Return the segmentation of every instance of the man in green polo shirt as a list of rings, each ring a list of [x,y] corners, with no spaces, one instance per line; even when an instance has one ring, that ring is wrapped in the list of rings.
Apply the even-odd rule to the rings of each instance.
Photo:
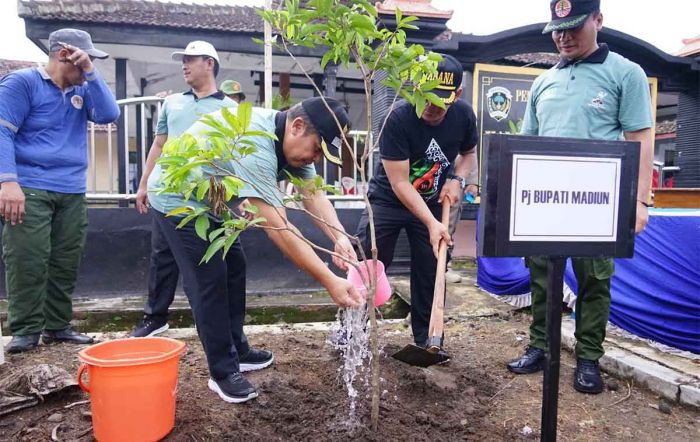
[[[162,104],[155,132],[155,138],[149,152],[136,196],[136,206],[138,211],[143,214],[147,213],[150,206],[148,195],[149,182],[157,180],[162,171],[156,163],[168,138],[180,136],[201,116],[225,107],[235,107],[236,103],[217,90],[216,79],[219,69],[219,57],[214,47],[206,41],[191,41],[184,50],[172,53],[173,60],[181,62],[183,77],[190,89],[182,93],[169,95]],[[148,286],[148,299],[144,308],[145,314],[143,320],[132,332],[131,336],[136,337],[153,336],[168,329],[168,309],[173,300],[178,280],[179,272],[174,258],[157,223],[152,224],[152,251],[150,259]]]
[[[238,197],[256,206],[268,236],[288,258],[322,284],[339,307],[358,307],[361,302],[359,293],[347,279],[334,274],[287,218],[282,194],[277,182],[288,173],[303,179],[312,179],[316,176],[314,164],[325,155],[327,160],[338,164],[342,136],[336,120],[344,127],[349,127],[349,117],[341,102],[326,97],[327,107],[320,97],[312,97],[284,112],[259,108],[252,108],[249,131],[274,133],[277,139],[254,135],[245,137],[246,143],[255,146],[255,151],[235,160],[219,161],[217,169],[206,167],[190,171],[187,179],[205,179],[221,175],[221,168],[241,179],[244,184],[238,191]],[[162,191],[164,174],[160,176],[161,182],[149,182],[149,194],[153,215],[169,245],[182,273],[185,292],[191,305],[199,336],[203,346],[210,372],[208,387],[228,403],[242,403],[258,396],[257,389],[240,373],[263,367],[263,363],[253,364],[235,341],[236,328],[242,325],[246,302],[245,285],[234,281],[240,273],[245,277],[245,256],[233,253],[239,239],[224,257],[220,249],[207,263],[201,261],[211,243],[200,238],[192,221],[180,227],[183,216],[166,216],[168,212],[185,205],[199,208],[203,205],[193,197],[185,203],[181,194],[167,193]],[[334,244],[333,263],[347,271],[347,261],[356,261],[357,257],[331,202],[322,191],[311,192],[302,188],[297,190],[305,194],[304,208],[314,215],[313,219]],[[197,148],[204,150],[209,146],[211,128],[200,120],[186,131],[197,140]],[[219,217],[211,215],[207,236],[223,226]],[[218,110],[210,116],[222,122],[226,119]]]
[[[651,185],[653,150],[651,131],[652,121],[651,103],[647,79],[640,66],[609,50],[606,44],[597,44],[597,35],[603,23],[599,0],[552,0],[550,6],[552,20],[542,33],[551,33],[560,55],[559,63],[536,79],[532,86],[521,134],[530,135],[608,140],[624,139],[641,142],[641,150],[636,215],[636,233],[642,232],[648,222],[647,201]],[[610,307],[610,281],[614,271],[613,259],[573,258],[572,262],[578,285],[576,305],[576,349],[577,364],[573,387],[580,392],[596,394],[602,392],[603,386],[598,364],[599,359],[604,353],[603,345]],[[526,263],[530,270],[533,321],[530,328],[530,343],[524,355],[508,364],[508,370],[518,374],[535,373],[543,368],[545,356],[546,276],[546,260],[540,257],[528,257]]]

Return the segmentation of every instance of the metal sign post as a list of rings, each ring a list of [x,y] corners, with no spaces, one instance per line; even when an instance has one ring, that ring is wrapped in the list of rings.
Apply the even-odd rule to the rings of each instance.
[[[545,341],[546,349],[546,354],[543,383],[543,390],[541,424],[541,441],[556,441],[557,433],[558,395],[559,385],[561,330],[563,291],[563,280],[566,263],[566,257],[553,257],[548,260],[547,267],[547,293],[546,310],[547,308]]]

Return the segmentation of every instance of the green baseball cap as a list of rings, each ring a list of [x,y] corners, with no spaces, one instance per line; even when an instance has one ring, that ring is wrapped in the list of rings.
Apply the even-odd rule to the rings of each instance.
[[[600,10],[600,0],[553,0],[550,2],[551,20],[545,27],[541,33],[545,34],[555,31],[559,31],[572,30],[580,27],[591,13]]]
[[[232,80],[224,80],[221,84],[219,89],[226,95],[233,95],[238,94],[242,95],[242,98],[245,99],[245,95],[242,90],[242,88],[239,82]]]

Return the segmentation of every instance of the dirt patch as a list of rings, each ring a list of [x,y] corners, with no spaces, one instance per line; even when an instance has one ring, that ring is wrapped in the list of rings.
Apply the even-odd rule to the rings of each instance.
[[[250,340],[256,345],[270,349],[276,354],[272,368],[248,374],[249,379],[259,388],[260,398],[243,405],[227,405],[205,387],[208,377],[204,356],[198,341],[190,341],[180,369],[176,426],[166,441],[214,440],[309,441],[359,441],[530,440],[539,438],[541,375],[515,376],[504,370],[504,363],[521,352],[529,318],[517,314],[504,318],[486,318],[448,323],[447,344],[454,358],[448,365],[423,369],[410,367],[387,356],[408,342],[408,335],[401,326],[383,326],[382,395],[379,433],[368,432],[369,399],[363,386],[358,401],[355,422],[349,417],[347,394],[339,377],[340,358],[325,341],[325,334],[316,332],[296,332],[279,335],[253,335]],[[610,388],[598,396],[581,395],[570,386],[575,362],[570,354],[563,352],[559,410],[559,440],[581,440],[693,441],[700,436],[698,411],[673,405],[668,415],[658,410],[659,399],[651,393],[620,380],[605,377]],[[87,398],[78,389],[50,398],[38,406],[0,418],[0,440],[50,440],[51,431],[60,423],[57,435],[60,440],[91,440],[89,405],[79,404],[69,408],[63,407]],[[58,345],[45,347],[27,354],[9,357],[6,365],[0,367],[0,377],[26,366],[43,362],[55,364],[75,373],[78,366],[76,347]],[[527,436],[527,426],[534,432]]]

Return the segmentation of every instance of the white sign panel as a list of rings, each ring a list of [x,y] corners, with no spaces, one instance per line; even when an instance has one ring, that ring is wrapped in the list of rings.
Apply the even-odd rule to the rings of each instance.
[[[618,190],[620,186],[621,163],[620,158],[572,157],[514,154],[513,158],[510,233],[510,241],[616,242],[618,217]]]

